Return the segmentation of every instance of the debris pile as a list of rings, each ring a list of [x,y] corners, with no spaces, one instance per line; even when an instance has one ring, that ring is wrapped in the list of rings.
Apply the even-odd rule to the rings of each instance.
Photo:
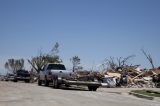
[[[139,65],[134,65],[136,66],[128,66],[122,67],[124,68],[119,67],[115,70],[109,70],[101,72],[85,71],[79,71],[72,73],[71,78],[70,76],[69,80],[73,80],[78,81],[76,80],[83,81],[93,81],[97,80],[102,83],[102,86],[113,87],[118,86],[116,87],[133,88],[149,88],[160,87],[160,68],[147,70],[142,70],[138,69]]]
[[[102,76],[99,72],[95,72],[83,71],[78,71],[73,73],[72,73],[70,77],[69,76],[68,80],[71,80],[78,81],[76,80],[81,81],[88,81],[101,80]]]
[[[110,70],[103,73],[103,74],[111,76],[114,76],[115,77],[117,82],[117,86],[125,87],[130,88],[149,88],[160,87],[160,68],[147,70],[138,70],[139,65],[134,65],[136,66],[126,66],[122,68],[118,68],[117,70]]]

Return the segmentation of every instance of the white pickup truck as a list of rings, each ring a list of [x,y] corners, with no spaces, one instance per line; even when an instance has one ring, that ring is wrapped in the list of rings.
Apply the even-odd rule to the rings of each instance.
[[[42,85],[43,82],[45,86],[49,86],[49,83],[52,83],[54,88],[59,88],[60,86],[60,85],[64,84],[66,87],[72,85],[84,85],[89,87],[87,88],[91,91],[96,91],[99,86],[101,86],[101,83],[97,82],[99,81],[95,81],[91,80],[93,81],[79,80],[80,81],[76,80],[69,80],[69,76],[70,78],[72,73],[71,71],[67,71],[64,65],[62,64],[61,64],[50,63],[46,64],[42,70],[40,72],[38,80],[38,84],[39,86]]]

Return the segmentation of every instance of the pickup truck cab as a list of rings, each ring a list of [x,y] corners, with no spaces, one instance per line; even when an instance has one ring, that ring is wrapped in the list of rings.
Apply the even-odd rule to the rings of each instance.
[[[47,85],[48,87],[49,83],[53,83],[53,87],[55,88],[59,88],[59,84],[60,86],[63,82],[63,79],[65,79],[69,77],[71,72],[67,71],[64,65],[62,64],[61,64],[50,63],[46,64],[40,72],[38,81],[38,85],[41,85],[43,82],[46,87]]]

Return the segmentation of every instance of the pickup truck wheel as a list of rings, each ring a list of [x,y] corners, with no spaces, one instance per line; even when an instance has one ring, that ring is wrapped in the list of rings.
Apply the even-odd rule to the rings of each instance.
[[[44,83],[45,86],[49,86],[49,80],[48,82],[47,78],[45,78]]]
[[[88,86],[89,91],[96,91],[98,87],[94,86]]]
[[[17,82],[17,81],[16,77],[13,81],[13,82]]]
[[[53,84],[53,88],[55,88],[55,80],[53,78],[52,82]]]
[[[42,80],[38,79],[38,85],[41,86],[42,84]]]
[[[59,87],[58,79],[54,79],[54,88],[58,89]]]
[[[24,81],[27,83],[31,82],[30,81],[29,79]]]
[[[92,86],[88,86],[88,90],[91,91],[92,91]]]
[[[97,87],[92,87],[92,90],[95,91],[97,90]]]

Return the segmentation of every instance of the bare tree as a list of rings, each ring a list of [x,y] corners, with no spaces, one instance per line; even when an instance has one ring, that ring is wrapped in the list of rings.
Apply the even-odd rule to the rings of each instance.
[[[141,49],[142,52],[145,56],[151,65],[154,70],[155,67],[153,61],[153,59],[151,55],[151,54],[148,53],[147,55],[147,52],[143,49]]]
[[[55,56],[56,55],[59,53],[59,44],[60,43],[56,42],[51,51],[51,55]]]
[[[128,60],[134,57],[135,57],[135,55],[131,55],[125,58],[119,57],[121,58],[117,58],[118,66],[121,67],[122,67],[128,64]]]
[[[6,65],[4,65],[6,69],[9,69],[7,70],[14,72],[12,73],[16,73],[17,70],[22,70],[24,67],[24,59],[16,59],[18,60],[14,59],[8,59],[8,61],[4,64]]]
[[[128,60],[136,56],[134,55],[132,55],[125,58],[121,57],[115,59],[114,57],[110,57],[109,59],[105,59],[105,63],[108,67],[108,68],[112,70],[116,70],[116,68],[121,67],[122,68],[128,65]]]
[[[117,66],[116,61],[115,63],[115,58],[113,57],[108,58],[110,59],[105,59],[105,63],[108,67],[110,69],[115,70]]]
[[[59,45],[60,44],[56,43],[50,52],[51,53],[43,54],[40,50],[40,54],[37,56],[31,58],[33,59],[27,61],[31,64],[31,65],[37,72],[37,73],[41,72],[39,71],[42,70],[43,66],[48,63],[61,63],[62,61],[58,55],[57,54],[59,51]]]
[[[43,56],[41,54],[38,56],[34,57],[33,56],[31,60],[28,60],[28,61],[31,65],[37,72],[37,73],[41,72],[39,71],[43,69],[41,68],[45,65],[45,61],[43,60]]]
[[[75,72],[75,70],[82,69],[84,67],[79,66],[80,64],[80,58],[77,56],[75,56],[71,58],[70,61],[72,62],[73,66],[73,72]]]

